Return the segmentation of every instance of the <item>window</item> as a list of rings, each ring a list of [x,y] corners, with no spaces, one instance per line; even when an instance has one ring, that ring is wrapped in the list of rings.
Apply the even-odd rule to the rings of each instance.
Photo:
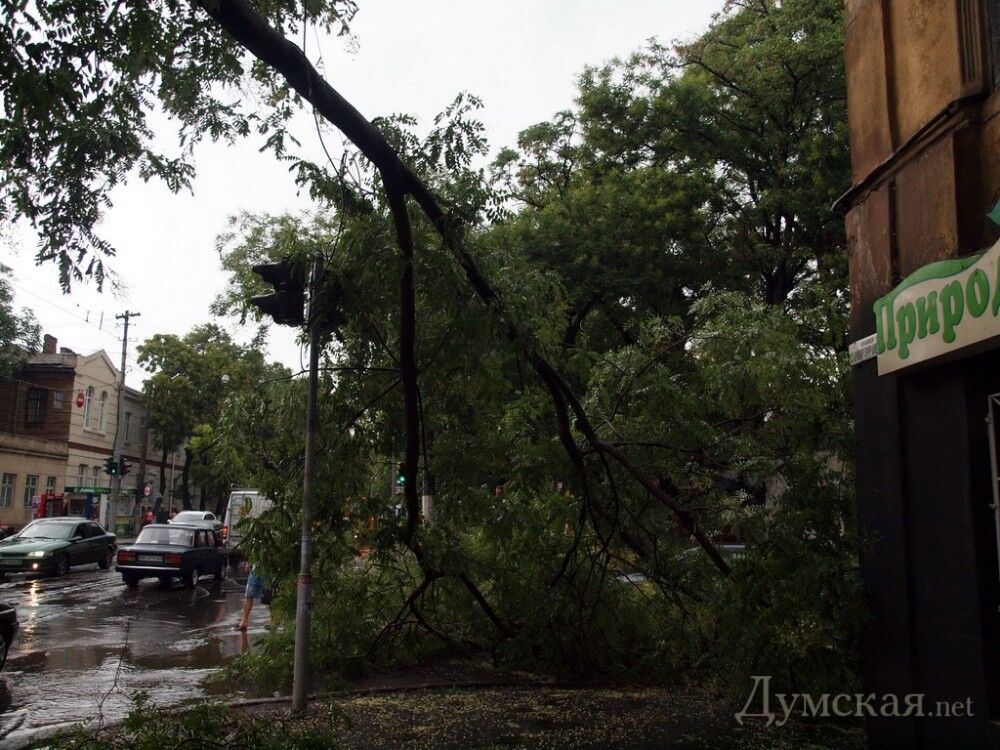
[[[77,484],[81,487],[86,485],[86,476],[87,468],[85,464],[80,464],[78,474],[78,480]]]
[[[126,411],[124,419],[124,439],[125,443],[131,443],[131,420],[132,414]]]
[[[87,388],[84,407],[84,427],[89,428],[91,425],[91,421],[94,396],[94,389],[92,385]]]
[[[53,391],[53,404],[54,408],[60,410],[64,408],[64,391],[58,389]]]
[[[159,544],[190,547],[194,546],[194,531],[187,529],[180,529],[161,526],[151,526],[147,525],[140,532],[136,540],[137,544]]]
[[[23,496],[23,505],[26,509],[32,507],[32,499],[38,492],[38,485],[39,477],[36,475],[26,475]]]
[[[107,391],[101,393],[100,401],[98,430],[102,432],[105,430],[106,411],[107,399]]]
[[[4,473],[0,482],[0,507],[11,507],[16,479],[16,475]]]
[[[52,476],[48,476],[46,480],[46,485],[45,490],[46,494],[54,494],[55,490],[56,482],[56,477]]]
[[[96,487],[100,487],[102,483],[100,479],[102,468],[103,467],[97,466],[92,467],[93,477],[93,482],[91,486]]]
[[[48,393],[47,389],[41,388],[29,388],[27,397],[26,408],[26,423],[30,425],[37,425],[43,423],[45,419]]]

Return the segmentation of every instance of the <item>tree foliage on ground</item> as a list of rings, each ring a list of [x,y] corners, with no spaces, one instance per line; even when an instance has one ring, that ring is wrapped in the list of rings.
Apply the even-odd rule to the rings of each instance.
[[[156,97],[181,124],[184,138],[238,136],[257,128],[280,155],[289,143],[282,123],[302,97],[343,130],[358,149],[337,166],[295,161],[297,177],[324,208],[317,217],[244,217],[222,247],[237,290],[219,300],[218,309],[245,315],[253,285],[246,263],[282,253],[325,258],[324,298],[345,314],[325,349],[315,606],[317,659],[341,666],[440,647],[488,647],[502,660],[583,671],[627,668],[664,676],[706,667],[730,676],[763,671],[827,689],[850,681],[857,597],[847,435],[843,312],[846,304],[842,231],[827,207],[846,181],[841,9],[835,0],[730,3],[699,41],[671,50],[657,46],[582,76],[578,108],[531,128],[487,170],[478,167],[487,149],[472,97],[461,96],[423,137],[410,117],[394,116],[367,123],[322,78],[287,38],[300,31],[294,3],[204,2],[171,14],[175,5],[78,7],[59,36],[39,34],[19,7],[6,37],[18,49],[3,100],[15,103],[2,140],[28,138],[30,162],[15,161],[4,210],[34,220],[42,235],[41,259],[59,259],[65,284],[77,272],[103,273],[93,222],[107,191],[132,165],[179,188],[189,177],[189,165],[150,153],[146,101]],[[243,463],[277,505],[250,534],[249,550],[270,577],[285,583],[278,600],[289,606],[301,469],[301,381],[275,381],[229,403],[202,438]],[[74,135],[80,98],[95,111],[115,103],[117,139]],[[51,123],[39,124],[27,90],[40,79],[60,105]],[[345,24],[354,8],[346,3],[307,3],[306,21]],[[420,520],[417,479],[435,489],[435,524]],[[249,113],[234,91],[247,83],[263,88],[263,108]],[[732,535],[748,542],[745,556],[726,561],[716,544]],[[389,493],[401,457],[407,482],[402,497]],[[219,33],[222,27],[254,54],[251,63]],[[70,204],[54,218],[45,194]],[[96,52],[94,81],[79,50]],[[688,551],[694,538],[714,562]],[[363,566],[352,565],[362,547],[372,552]],[[271,645],[280,651],[290,634],[282,630]]]
[[[11,375],[24,360],[26,356],[39,350],[41,341],[41,330],[31,310],[23,308],[19,311],[14,308],[13,300],[14,296],[10,278],[12,272],[10,268],[0,264],[0,375]]]

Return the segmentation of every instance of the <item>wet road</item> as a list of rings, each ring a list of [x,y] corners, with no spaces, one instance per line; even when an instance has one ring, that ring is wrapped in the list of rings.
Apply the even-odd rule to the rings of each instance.
[[[126,589],[117,573],[88,565],[75,568],[64,578],[30,578],[15,575],[0,584],[0,601],[14,605],[21,625],[1,676],[11,692],[12,704],[0,717],[0,748],[36,727],[91,719],[116,720],[129,711],[133,694],[146,690],[152,701],[163,706],[203,698],[210,690],[203,683],[207,676],[249,647],[268,621],[267,607],[255,606],[248,635],[232,629],[239,616],[246,573],[219,583],[206,576],[193,591],[176,585],[164,589],[157,580],[143,580],[137,592]],[[239,696],[240,692],[213,687],[211,692]]]

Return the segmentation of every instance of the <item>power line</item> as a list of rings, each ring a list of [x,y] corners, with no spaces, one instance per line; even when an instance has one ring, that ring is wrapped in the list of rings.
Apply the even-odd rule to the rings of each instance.
[[[11,283],[22,291],[30,295],[72,317],[87,325],[92,327],[103,335],[119,341],[119,337],[110,331],[106,331],[102,328],[76,313],[71,311],[36,292],[24,286],[21,282],[10,279]]]

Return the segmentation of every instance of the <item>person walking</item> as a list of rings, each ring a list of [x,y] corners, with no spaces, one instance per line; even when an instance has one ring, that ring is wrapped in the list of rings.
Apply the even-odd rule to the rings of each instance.
[[[241,631],[246,631],[248,627],[249,617],[253,607],[255,599],[261,599],[264,594],[264,583],[263,578],[256,573],[255,566],[251,571],[247,581],[244,597],[242,616],[240,621],[233,627]]]

